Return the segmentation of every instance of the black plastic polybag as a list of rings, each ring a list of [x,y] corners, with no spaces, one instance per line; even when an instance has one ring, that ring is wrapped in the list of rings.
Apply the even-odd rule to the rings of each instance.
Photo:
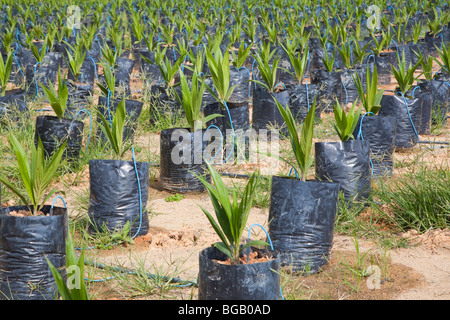
[[[288,86],[289,92],[289,101],[288,105],[294,117],[301,123],[305,120],[310,107],[312,106],[315,97],[317,97],[316,104],[319,99],[319,85],[313,84],[308,84],[304,83],[306,84],[301,84]],[[316,108],[315,119],[320,119],[321,115],[321,111],[320,108]]]
[[[4,119],[11,115],[14,120],[19,120],[19,114],[24,113],[28,111],[27,104],[27,93],[23,90],[12,90],[2,97],[0,97],[0,118]],[[9,117],[8,121],[12,119]]]
[[[153,64],[148,63],[148,62],[143,59],[142,60],[140,69],[141,73],[145,76],[146,81],[153,85],[159,84],[162,80],[162,76],[161,71],[159,67],[155,62],[155,52],[149,52],[148,49],[143,49],[139,51],[140,54],[150,60]]]
[[[339,189],[339,184],[335,183],[315,181],[303,181],[286,177],[273,176],[271,190],[271,201],[268,220],[269,224],[269,234],[272,241],[274,250],[280,251],[281,266],[292,266],[293,270],[308,273],[316,273],[322,265],[326,264],[329,257],[333,241],[333,235]]]
[[[436,115],[432,119],[432,123],[435,123],[438,118],[443,121],[447,118],[448,106],[448,101],[450,98],[450,86],[446,83],[442,81],[438,80],[433,80],[429,81],[422,81],[418,82],[418,86],[419,86],[422,92],[427,92],[431,93],[432,97],[432,114]]]
[[[59,207],[53,207],[52,216],[48,215],[52,206],[44,206],[41,210],[46,216],[17,217],[9,215],[10,212],[21,210],[29,210],[27,206],[2,207],[0,218],[0,299],[29,300],[52,300],[58,296],[57,287],[46,258],[58,269],[66,267],[66,256],[65,243],[67,235],[67,209]]]
[[[67,143],[62,157],[69,160],[74,160],[79,157],[82,144],[83,137],[84,123],[81,121],[73,119],[68,119],[62,118],[60,121],[58,117],[52,116],[38,116],[36,119],[36,123],[34,141],[36,147],[38,144],[39,138],[41,139],[46,155],[51,156],[67,139]]]
[[[236,103],[248,103],[250,96],[250,82],[249,84],[250,77],[250,73],[248,69],[242,67],[238,69],[234,67],[230,67],[230,87],[237,85],[234,89],[232,94],[227,102]]]
[[[228,265],[222,264],[213,260],[225,261],[227,257],[215,247],[210,247],[201,251],[199,255],[198,296],[199,300],[278,300],[280,297],[280,276],[279,272],[280,260],[275,252],[267,250],[252,249],[257,252],[259,257],[269,256],[273,259],[259,263]]]
[[[90,229],[91,233],[97,230],[101,231],[104,225],[110,231],[123,228],[128,221],[130,224],[130,232],[129,236],[144,235],[148,233],[149,227],[148,216],[146,210],[146,206],[148,198],[149,164],[146,162],[136,162],[136,170],[134,165],[134,161],[114,160],[89,160],[90,187],[90,196],[88,213],[93,225]]]
[[[381,107],[379,114],[381,116],[394,116],[397,120],[397,127],[394,142],[395,148],[399,149],[410,148],[414,147],[418,143],[419,139],[416,125],[420,125],[422,110],[422,100],[417,98],[415,99],[408,98],[400,95],[383,95],[380,103]]]
[[[392,67],[393,65],[394,67],[398,66],[398,56],[396,50],[391,52],[383,52],[378,56],[375,57],[375,61],[377,69],[378,77],[378,83],[382,85],[389,84],[391,83]]]
[[[205,175],[208,180],[210,177],[206,170],[203,155],[208,143],[204,137],[204,130],[193,133],[188,129],[182,128],[173,128],[162,130],[160,134],[160,181],[163,188],[170,191],[183,193],[192,192],[202,192],[204,189],[204,184],[193,174],[201,175]]]
[[[134,135],[138,125],[137,121],[142,111],[143,103],[139,101],[126,99],[125,101],[126,119],[124,131],[123,136],[124,142],[128,139],[134,139]],[[123,100],[115,99],[109,99],[103,96],[99,96],[98,103],[98,110],[105,118],[108,121],[112,120],[113,116],[117,109],[118,104]],[[97,136],[104,141],[106,138],[103,132],[99,127],[97,131]],[[97,117],[97,122],[101,123],[100,117]]]
[[[313,70],[311,73],[311,83],[319,85],[319,95],[320,99],[317,99],[317,103],[319,108],[324,111],[331,112],[333,109],[333,105],[337,99],[341,99],[342,95],[344,95],[342,82],[340,72],[336,71],[329,72],[323,69]]]
[[[270,93],[265,89],[257,86],[256,88],[253,88],[253,98],[252,121],[252,128],[256,130],[258,134],[262,130],[267,130],[269,139],[272,139],[272,131],[276,130],[281,128],[281,132],[286,132],[285,123],[283,118],[280,113],[274,98],[284,107],[288,106],[289,98],[289,90],[281,91],[277,93]]]
[[[365,140],[369,142],[371,151],[370,156],[372,168],[372,177],[374,178],[392,175],[394,162],[393,161],[393,157],[395,149],[394,139],[395,140],[397,124],[397,118],[390,116],[390,117],[378,115],[377,116],[363,115],[359,119],[356,127],[352,135],[357,139]]]
[[[206,106],[204,110],[204,114],[205,116],[217,114],[222,116],[214,118],[206,123],[207,128],[217,128],[221,131],[222,139],[222,146],[228,150],[233,143],[235,144],[234,151],[235,149],[234,156],[240,155],[244,155],[244,152],[248,152],[249,140],[247,133],[250,127],[249,112],[249,105],[246,103],[240,105],[236,105],[232,103],[227,103],[228,110],[224,109],[221,104],[217,102]],[[231,154],[231,151],[227,151],[226,157]]]
[[[344,142],[321,142],[315,143],[315,170],[317,178],[323,181],[329,181],[339,183],[340,189],[344,194],[346,203],[363,201],[369,198],[371,190],[371,175],[370,152],[370,145],[367,141],[357,140],[348,140]]]

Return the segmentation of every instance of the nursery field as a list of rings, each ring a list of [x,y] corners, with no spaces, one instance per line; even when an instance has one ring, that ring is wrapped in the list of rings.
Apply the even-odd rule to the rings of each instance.
[[[450,10],[448,1],[321,1],[204,1],[136,0],[90,1],[16,1],[0,1],[0,89],[0,300],[212,300],[450,300],[450,120]]]

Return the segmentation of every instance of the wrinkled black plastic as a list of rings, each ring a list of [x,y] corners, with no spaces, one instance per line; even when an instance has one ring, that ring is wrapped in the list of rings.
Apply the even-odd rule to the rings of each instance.
[[[179,112],[182,108],[178,102],[176,98],[175,94],[172,89],[162,86],[155,85],[151,87],[150,105],[149,109],[150,117],[150,123],[153,124],[158,118],[161,114],[170,113],[175,113]],[[174,88],[177,92],[180,97],[182,97],[181,91],[179,86]]]
[[[235,152],[234,156],[237,156],[238,152],[248,152],[249,139],[246,133],[250,126],[249,115],[249,105],[245,103],[241,105],[236,105],[232,103],[227,103],[229,114],[227,110],[222,108],[221,104],[217,102],[205,107],[204,112],[205,116],[216,114],[222,115],[206,123],[206,127],[215,126],[210,128],[220,129],[223,139],[222,146],[228,150],[233,143],[233,138],[235,145]],[[232,152],[228,151],[226,157]]]
[[[133,161],[113,160],[89,160],[90,187],[90,196],[88,213],[93,225],[90,229],[92,233],[96,228],[101,231],[104,225],[110,231],[117,229],[122,229],[127,222],[130,222],[130,236],[147,234],[149,229],[149,223],[146,208],[148,196],[149,164],[146,162],[136,162],[136,166],[139,177],[139,185],[138,183],[137,176]],[[141,197],[139,197],[139,187],[140,189]]]
[[[74,160],[79,157],[83,138],[84,122],[77,120],[64,119],[59,120],[56,116],[38,116],[36,119],[34,142],[37,147],[39,138],[41,139],[46,155],[50,156],[60,147],[63,142],[67,140],[66,148],[62,157],[69,160]]]
[[[235,130],[241,129],[245,130],[249,128],[249,108],[248,104],[236,105],[232,103],[227,103],[227,105],[229,112],[225,109],[218,102],[206,105],[204,112],[205,116],[216,114],[222,115],[221,117],[217,117],[207,123],[207,126],[212,125],[217,126],[224,134],[227,129],[231,129],[231,122]]]
[[[66,115],[73,117],[82,109],[87,109],[91,98],[94,94],[93,85],[89,84],[75,84],[68,82],[67,83],[69,93],[68,100],[68,105],[66,109]],[[88,113],[83,112],[78,114],[78,116],[84,118]]]
[[[315,181],[303,181],[286,177],[273,176],[271,190],[271,201],[268,220],[269,224],[269,234],[275,250],[280,252],[281,266],[292,266],[293,270],[308,273],[318,272],[321,266],[327,263],[333,241],[333,235],[339,189],[339,184],[335,183]]]
[[[237,69],[236,67],[230,67],[230,87],[237,85],[234,89],[232,94],[227,102],[234,103],[248,103],[250,94],[250,82],[249,84],[250,77],[250,73],[248,69],[244,68]]]
[[[205,148],[207,147],[208,141],[204,141],[204,130],[193,133],[188,129],[177,128],[162,130],[160,134],[160,181],[163,188],[170,191],[182,193],[195,192],[200,192],[204,191],[204,185],[196,178],[194,174],[201,175],[205,175],[207,179],[211,179],[206,169],[203,157]]]
[[[159,66],[155,63],[155,52],[149,52],[148,49],[142,49],[138,51],[138,53],[143,56],[150,60],[154,64],[150,64],[143,59],[141,57],[140,71],[145,77],[146,81],[150,83],[151,84],[158,84],[161,82],[162,76]]]
[[[391,82],[391,77],[392,73],[391,70],[392,66],[397,66],[398,64],[398,58],[397,53],[398,52],[395,51],[391,52],[384,52],[380,54],[381,55],[375,57],[375,61],[377,69],[378,77],[378,83],[382,85],[390,84]]]
[[[142,111],[143,103],[139,101],[126,99],[125,102],[126,118],[126,122],[124,130],[123,137],[124,141],[134,139],[134,135],[138,125],[137,121]],[[115,99],[109,99],[109,106],[108,103],[108,99],[103,96],[99,96],[98,103],[98,110],[105,118],[108,122],[110,119],[110,114],[112,120],[113,114],[116,112],[118,104],[123,100]],[[97,131],[97,136],[104,141],[107,139],[103,132],[99,127]],[[97,122],[101,123],[100,117],[97,117]]]
[[[315,169],[316,175],[319,180],[339,183],[340,190],[344,193],[346,203],[363,201],[369,198],[371,190],[371,175],[370,152],[370,146],[367,141],[357,140],[350,140],[343,142],[319,142],[315,143]]]
[[[17,210],[28,210],[27,206],[2,207],[0,218],[0,300],[12,299],[17,300],[52,300],[58,296],[56,284],[47,262],[46,257],[57,268],[63,268],[66,264],[66,258],[65,243],[67,235],[67,209],[59,207],[53,207],[52,217],[49,214],[51,206],[44,206],[41,211],[48,214],[44,216],[17,217],[7,214]]]
[[[131,93],[130,86],[130,79],[131,73],[134,67],[135,61],[127,58],[118,57],[116,62],[117,66],[115,73],[116,86],[125,88],[125,94],[128,95]]]
[[[227,265],[219,263],[213,260],[226,261],[226,256],[216,248],[210,247],[201,251],[199,255],[198,296],[199,300],[280,300],[280,273],[279,275],[280,260],[276,253],[272,251],[253,248],[253,251],[257,251],[259,257],[274,257],[270,261],[247,264]]]
[[[370,116],[368,115],[363,117],[361,116],[353,134],[356,139],[364,140],[369,142],[371,151],[370,155],[372,167],[372,177],[392,176],[394,162],[393,159],[395,148],[394,140],[396,135],[397,121],[396,117],[378,116]]]
[[[58,67],[62,65],[62,55],[57,52],[48,52],[44,57],[42,63],[36,65],[36,62],[34,65],[28,64],[26,67],[26,79],[28,90],[31,94],[42,93],[43,91],[40,85],[48,86],[50,80],[52,84],[56,81],[58,74]],[[37,88],[35,87],[37,82]]]
[[[27,104],[27,93],[22,90],[13,90],[6,93],[4,97],[0,97],[0,118],[4,119],[5,117],[8,121],[13,119],[17,121],[20,116],[14,113],[24,113],[28,111]]]
[[[273,130],[280,127],[285,132],[284,120],[279,111],[274,98],[284,107],[288,106],[289,98],[289,90],[285,90],[277,93],[270,93],[265,89],[258,86],[253,89],[253,98],[252,121],[252,127],[258,132],[261,130],[268,130],[268,136],[271,140]]]
[[[450,86],[444,82],[439,80],[433,80],[429,81],[422,81],[418,82],[418,86],[419,86],[422,92],[427,92],[431,93],[432,97],[432,110],[435,115],[436,119],[431,119],[433,124],[436,120],[437,119],[445,120],[447,116],[448,108],[448,101],[450,98]]]
[[[412,90],[407,92],[406,96],[409,96],[413,98],[417,98],[422,101],[421,114],[417,118],[416,122],[414,124],[418,134],[421,135],[431,135],[431,113],[433,101],[432,93],[430,92],[422,91],[420,87],[414,87]]]
[[[288,86],[289,92],[289,101],[288,105],[294,117],[301,123],[305,120],[310,107],[312,106],[315,97],[317,97],[316,104],[319,99],[319,85],[313,84],[303,84],[301,85],[296,85]],[[321,112],[320,108],[316,108],[315,119],[320,119],[321,116]]]
[[[340,100],[343,94],[345,100],[345,94],[343,91],[341,76],[339,71],[335,71],[329,72],[323,69],[311,71],[311,83],[319,85],[319,95],[320,99],[317,99],[317,106],[322,110],[330,113],[333,109],[333,104],[335,103],[336,99]]]
[[[32,65],[36,64],[36,60],[31,50],[26,49],[21,46],[20,45],[15,54],[14,65],[16,66],[17,70],[15,77],[11,79],[16,85],[20,85],[24,82],[22,81],[27,81],[26,77],[27,75],[27,70],[28,66],[32,66]]]
[[[418,143],[419,139],[417,135],[416,124],[420,126],[420,122],[422,111],[422,100],[417,98],[416,99],[412,99],[405,97],[405,99],[400,95],[383,95],[381,102],[381,108],[379,112],[379,116],[391,116],[397,118],[397,127],[394,142],[395,148],[399,149],[410,148],[414,147]],[[405,100],[406,98],[407,108],[405,105]]]

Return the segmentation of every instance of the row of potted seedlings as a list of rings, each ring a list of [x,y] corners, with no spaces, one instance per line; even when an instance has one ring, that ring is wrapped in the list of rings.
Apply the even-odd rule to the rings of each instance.
[[[335,98],[343,102],[343,96],[330,96],[335,118],[335,128],[342,142],[315,144],[317,181],[307,181],[307,175],[312,163],[311,153],[314,122],[321,110],[316,105],[326,99],[312,83],[310,93],[303,84],[310,55],[309,46],[303,46],[301,51],[284,50],[291,64],[280,69],[280,54],[265,41],[249,55],[253,58],[253,74],[243,67],[251,50],[242,45],[236,50],[230,64],[228,47],[208,45],[213,42],[211,37],[199,52],[179,54],[171,61],[168,47],[154,56],[162,79],[163,104],[168,97],[174,97],[175,108],[181,106],[190,127],[169,129],[161,131],[161,181],[166,189],[179,192],[207,190],[213,203],[218,221],[209,213],[204,212],[222,241],[200,253],[199,299],[276,299],[280,297],[278,268],[282,265],[293,265],[296,270],[317,272],[326,261],[332,245],[333,229],[339,190],[343,191],[347,201],[362,200],[370,195],[370,179],[376,170],[381,175],[392,170],[392,154],[395,147],[405,147],[396,137],[405,116],[388,113],[398,95],[388,96],[378,89],[378,63],[367,67],[361,75],[352,76],[347,85],[354,84],[356,95],[361,101],[366,112],[363,116],[354,106],[346,113]],[[47,256],[55,267],[65,266],[64,243],[67,236],[67,213],[65,208],[42,205],[56,192],[45,193],[62,157],[78,157],[84,123],[72,117],[63,129],[65,111],[70,94],[68,86],[58,70],[54,77],[58,82],[57,92],[52,85],[41,87],[57,116],[49,121],[57,123],[55,130],[38,117],[36,125],[36,147],[28,164],[25,150],[11,133],[9,140],[18,162],[22,179],[32,203],[5,179],[0,180],[21,198],[26,206],[19,208],[3,208],[0,222],[3,265],[1,290],[8,298],[53,298],[56,291],[55,283],[48,279],[50,274],[38,275],[30,270],[40,263],[47,270],[42,248],[28,248],[29,253],[8,251],[12,247],[24,248],[24,243],[17,243],[17,234],[27,238],[32,230],[31,224],[48,225],[46,218],[57,220],[59,225],[46,231],[57,230],[60,234],[50,250]],[[241,203],[230,202],[229,192],[209,162],[203,163],[205,126],[213,125],[221,131],[224,143],[226,128],[236,133],[249,127],[248,88],[253,92],[252,127],[265,130],[269,124],[285,125],[284,134],[289,138],[296,161],[295,170],[301,178],[272,176],[271,205],[269,215],[270,226],[269,233],[275,251],[265,252],[251,246],[268,244],[253,242],[241,246],[242,234],[251,205],[252,191],[257,179],[257,173],[251,176]],[[89,215],[97,227],[105,225],[112,230],[132,220],[132,235],[140,235],[148,232],[148,219],[144,211],[148,185],[148,163],[121,160],[131,145],[133,129],[127,130],[126,116],[139,116],[143,103],[125,99],[116,92],[118,68],[127,64],[118,62],[117,50],[104,45],[101,49],[103,78],[98,84],[102,92],[98,105],[99,138],[109,140],[118,160],[90,160],[91,192]],[[414,96],[411,78],[418,66],[427,67],[423,57],[410,67],[397,51],[398,65],[392,69],[402,97],[399,104],[406,102],[409,112],[413,103],[407,99]],[[254,274],[249,275],[238,261],[241,254],[251,255],[252,250],[260,256],[269,254],[273,258]],[[261,273],[270,275],[265,283],[251,283],[250,287],[235,287],[237,280],[217,282],[219,272],[245,277],[257,277]],[[172,141],[176,129],[187,132],[190,150],[180,149],[181,163],[174,163],[170,154],[182,140]],[[81,64],[69,61],[82,61],[83,54],[68,51],[68,65],[74,81],[89,72],[78,69]],[[448,72],[448,49],[444,45],[440,51],[443,73]],[[290,69],[293,83],[280,84],[280,73]],[[40,280],[42,287],[35,295],[31,294],[27,283]],[[8,213],[19,210],[32,211],[35,217],[15,217]],[[25,267],[13,266],[8,258],[20,255]],[[231,259],[231,266],[223,267],[213,262],[213,258],[223,260],[227,257]],[[55,140],[45,140],[44,135],[50,131],[63,133]],[[419,83],[420,98],[426,93],[433,84]],[[26,224],[24,231],[8,230],[12,226],[19,226]],[[303,122],[300,139],[296,127],[297,121]],[[204,97],[213,96],[213,103],[204,104]],[[11,67],[12,53],[6,59],[7,69]],[[349,157],[357,157],[357,165],[350,165]],[[324,74],[332,73],[333,68],[326,70],[314,67]],[[38,212],[50,213],[48,217],[37,218]],[[142,53],[142,61],[149,63],[151,58]],[[410,147],[414,137],[408,136],[406,147]],[[423,103],[421,98],[419,116],[422,120]],[[329,58],[327,54],[321,58],[326,66]],[[42,54],[46,45],[34,52]],[[196,147],[194,143],[200,139],[202,146]],[[303,100],[302,107],[292,102]],[[192,65],[184,63],[188,55]],[[41,190],[42,194],[32,194],[33,190]],[[89,83],[95,83],[91,72]],[[44,183],[36,188],[31,183]],[[297,96],[290,96],[291,87]],[[131,67],[123,72],[129,76]],[[242,271],[230,272],[231,267]],[[209,77],[200,76],[204,70]],[[310,80],[315,83],[313,71]],[[232,80],[241,78],[236,85]],[[236,99],[235,91],[240,93]]]

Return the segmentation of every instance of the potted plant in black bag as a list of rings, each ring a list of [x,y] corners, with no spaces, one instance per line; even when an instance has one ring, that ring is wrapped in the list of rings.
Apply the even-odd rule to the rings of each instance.
[[[411,62],[407,63],[404,52],[402,58],[398,57],[398,68],[392,67],[392,73],[396,80],[398,86],[395,91],[395,95],[383,95],[380,104],[380,109],[379,114],[383,116],[394,116],[397,120],[397,127],[394,142],[395,148],[399,149],[410,148],[417,144],[419,139],[416,127],[421,127],[422,100],[416,97],[415,99],[410,96],[410,90],[413,86],[416,77],[414,73],[422,61],[420,60],[413,66]]]
[[[116,76],[114,66],[104,60],[101,64],[103,68],[104,79],[104,83],[97,83],[103,95],[99,95],[97,110],[106,118],[111,119],[110,115],[115,112],[118,105],[122,100],[116,90]],[[125,108],[128,121],[123,132],[123,140],[133,140],[135,131],[137,127],[137,120],[142,112],[143,102],[129,99],[125,99]],[[97,135],[103,143],[106,139],[102,131],[99,127],[97,131]],[[99,124],[101,121],[100,117],[96,117]]]
[[[201,110],[203,95],[206,86],[204,78],[198,77],[196,73],[193,74],[190,87],[187,78],[180,68],[180,94],[174,90],[174,94],[179,103],[183,108],[185,116],[190,128],[174,128],[162,130],[160,134],[160,178],[163,189],[181,193],[190,192],[200,192],[204,190],[203,184],[195,177],[195,174],[203,175],[205,171],[203,156],[208,140],[203,129],[203,124],[218,116],[216,113],[203,118]]]
[[[8,53],[6,59],[6,61],[4,60],[2,55],[0,55],[0,81],[1,93],[1,97],[5,97],[7,87],[11,74],[12,67],[13,63],[13,55],[12,53]]]
[[[65,255],[64,246],[67,234],[67,209],[46,204],[59,190],[50,188],[59,166],[66,146],[66,141],[47,160],[42,142],[39,139],[37,148],[32,148],[30,158],[22,145],[12,133],[9,136],[9,142],[16,157],[23,188],[14,185],[8,177],[0,177],[0,181],[18,197],[23,205],[3,207],[0,213],[0,272],[0,299],[37,300],[49,300],[57,297],[57,287],[49,269],[46,257],[58,268],[65,266]]]
[[[366,92],[361,80],[357,74],[354,79],[358,91],[358,95],[365,112],[360,118],[353,134],[354,138],[368,141],[370,145],[372,168],[372,177],[388,176],[392,174],[393,164],[394,142],[397,124],[396,117],[380,116],[378,113],[381,107],[381,101],[384,91],[378,89],[378,79],[377,66],[375,66],[372,74],[370,73],[369,66],[367,66],[366,79]]]
[[[314,273],[319,271],[321,266],[327,263],[332,245],[334,225],[336,215],[339,186],[337,183],[307,179],[309,170],[313,163],[313,159],[311,155],[315,112],[316,104],[316,98],[313,103],[303,124],[300,139],[298,135],[295,119],[292,114],[289,107],[285,107],[275,100],[278,108],[287,126],[289,138],[296,163],[283,159],[287,163],[294,168],[297,177],[285,176],[272,176],[271,199],[268,219],[269,225],[269,233],[274,249],[280,252],[281,264],[285,266],[291,266],[295,272]]]
[[[37,116],[35,128],[35,145],[37,146],[39,138],[42,141],[46,154],[51,155],[57,149],[62,141],[67,141],[67,146],[64,153],[64,158],[70,160],[74,160],[79,157],[83,138],[84,123],[80,120],[67,118],[66,111],[69,96],[68,87],[65,79],[61,75],[60,69],[58,72],[58,79],[57,90],[50,81],[48,87],[40,84],[56,116],[47,115],[43,116]]]
[[[89,228],[90,233],[104,230],[112,233],[123,229],[129,223],[131,236],[146,235],[149,227],[147,214],[145,210],[148,197],[148,188],[149,166],[147,162],[136,162],[132,141],[123,139],[126,118],[125,103],[124,99],[118,103],[116,112],[111,114],[111,121],[98,112],[98,116],[101,120],[100,127],[111,147],[116,159],[94,159],[89,161],[90,195],[88,214],[91,221]],[[131,149],[133,157],[132,161],[123,160],[125,153]]]
[[[412,89],[412,96],[418,95],[422,96],[425,95],[424,102],[422,109],[422,124],[423,134],[431,134],[431,124],[441,123],[445,122],[447,118],[448,102],[450,95],[450,87],[446,81],[444,81],[433,75],[433,65],[435,60],[430,54],[425,58],[420,51],[418,56],[422,58],[422,73],[425,79],[418,79],[417,81],[418,93],[416,88]],[[427,105],[426,98],[427,94],[431,96],[431,106]],[[427,120],[427,116],[431,118]],[[445,59],[441,60],[445,62]],[[428,110],[429,107],[432,110]]]
[[[293,72],[286,70],[296,81],[287,85],[289,92],[289,102],[288,104],[294,116],[299,122],[303,122],[309,110],[310,102],[317,94],[319,85],[315,84],[308,84],[307,82],[303,83],[308,66],[309,56],[309,47],[307,44],[302,52],[296,52],[296,48],[281,45],[285,51],[289,58],[292,66]],[[321,116],[319,108],[316,108],[315,120],[317,120]]]
[[[278,55],[275,55],[275,50],[270,51],[270,42],[262,45],[260,51],[252,55],[257,63],[260,79],[251,79],[255,84],[253,91],[252,127],[256,130],[264,130],[270,127],[278,128],[282,128],[282,132],[285,133],[284,125],[284,121],[277,107],[275,100],[285,107],[288,103],[289,99],[289,91],[283,84],[281,89],[277,80],[277,75],[280,59]],[[268,130],[269,137],[272,137],[272,130]]]
[[[236,103],[230,102],[234,91],[239,84],[233,84],[230,77],[230,62],[228,48],[223,55],[218,45],[215,50],[206,48],[206,58],[213,85],[213,89],[208,85],[206,88],[209,92],[216,100],[216,102],[206,105],[204,109],[205,117],[214,114],[219,114],[223,116],[207,123],[207,126],[214,125],[220,130],[223,138],[222,144],[227,150],[225,157],[224,162],[234,159],[234,155],[239,152],[241,146],[238,142],[250,125],[249,106],[247,102],[243,103]]]
[[[354,140],[353,134],[358,123],[361,111],[361,109],[356,107],[356,100],[347,112],[341,106],[337,99],[334,108],[334,120],[332,124],[340,140],[339,142],[315,142],[315,170],[316,176],[319,180],[339,183],[339,189],[343,192],[346,205],[351,206],[355,203],[367,200],[370,195],[371,189],[370,145],[367,141],[359,140]]]
[[[214,243],[211,247],[202,250],[199,255],[198,296],[199,300],[276,300],[280,298],[280,277],[279,273],[280,261],[275,251],[259,249],[255,246],[267,246],[268,244],[261,240],[254,240],[243,243],[243,234],[250,212],[254,195],[254,189],[258,181],[257,171],[251,175],[242,197],[239,202],[234,190],[230,192],[219,175],[210,163],[206,162],[213,184],[209,182],[202,176],[197,177],[205,185],[213,205],[217,220],[206,209],[202,208],[212,227],[219,237],[221,242]]]

